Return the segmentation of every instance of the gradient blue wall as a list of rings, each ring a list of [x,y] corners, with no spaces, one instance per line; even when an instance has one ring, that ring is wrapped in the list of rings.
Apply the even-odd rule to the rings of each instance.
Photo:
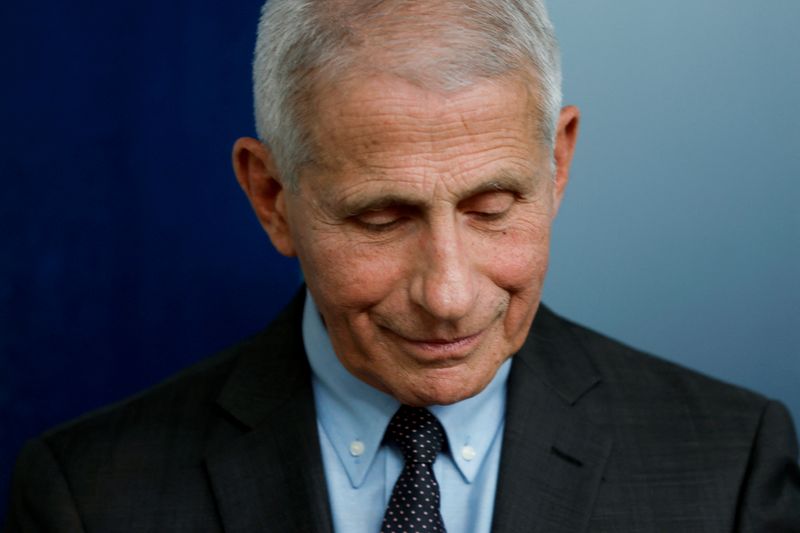
[[[296,266],[272,252],[229,171],[229,149],[237,135],[253,133],[248,66],[260,0],[221,2],[45,2],[0,4],[0,375],[0,502],[4,501],[12,460],[23,440],[58,422],[127,395],[260,328],[290,296],[299,281]],[[555,310],[642,348],[784,400],[800,416],[800,210],[795,206],[800,198],[800,48],[793,30],[800,20],[800,2],[786,1],[701,0],[682,4],[635,0],[550,2],[564,51],[566,101],[581,106],[584,118],[572,182],[556,228],[546,299]]]
[[[563,49],[565,100],[583,109],[583,124],[572,179],[555,231],[552,258],[545,299],[564,314],[636,346],[784,401],[800,421],[800,114],[800,42],[797,37],[800,3],[792,0],[661,2],[650,0],[605,0],[580,2],[549,2]]]

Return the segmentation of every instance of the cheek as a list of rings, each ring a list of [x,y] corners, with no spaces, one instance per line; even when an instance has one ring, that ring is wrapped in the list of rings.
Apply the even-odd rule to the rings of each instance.
[[[486,264],[488,275],[495,287],[501,289],[508,298],[508,304],[503,321],[504,338],[514,352],[524,341],[541,298],[541,292],[548,264],[550,225],[544,220],[521,225],[514,231],[508,231],[499,241],[495,251],[487,257],[492,258]]]
[[[484,263],[484,270],[496,285],[511,293],[524,292],[537,288],[541,288],[548,265],[550,226],[544,221],[535,221],[522,224],[501,233],[493,240],[491,249],[485,250],[481,256]]]
[[[343,234],[330,234],[317,239],[313,245],[303,249],[300,258],[308,285],[317,290],[313,291],[338,307],[342,307],[355,311],[360,311],[379,303],[404,277],[404,263],[396,247],[355,244]]]

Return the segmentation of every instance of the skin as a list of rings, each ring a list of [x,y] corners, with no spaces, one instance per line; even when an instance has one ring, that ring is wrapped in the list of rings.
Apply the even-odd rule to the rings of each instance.
[[[284,188],[270,151],[254,138],[238,139],[233,156],[236,176],[277,251],[299,258],[310,291],[320,311],[336,353],[343,365],[356,377],[410,405],[450,404],[478,394],[492,379],[500,365],[522,346],[538,307],[548,260],[551,227],[564,192],[578,129],[579,110],[570,106],[562,109],[552,153],[538,141],[536,103],[526,79],[515,77],[483,81],[448,95],[422,89],[395,77],[377,74],[338,83],[316,97],[316,119],[312,129],[317,161],[302,170],[297,193]]]

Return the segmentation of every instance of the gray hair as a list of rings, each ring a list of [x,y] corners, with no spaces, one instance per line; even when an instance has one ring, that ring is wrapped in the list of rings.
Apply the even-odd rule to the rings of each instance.
[[[542,142],[552,149],[561,102],[561,75],[558,45],[543,0],[270,0],[264,5],[259,23],[253,70],[256,127],[260,141],[271,148],[284,185],[296,191],[298,173],[304,165],[314,161],[313,144],[307,125],[314,91],[324,81],[335,83],[337,77],[352,73],[353,69],[391,72],[425,88],[453,91],[481,80],[495,78],[507,73],[519,72],[530,76],[536,92]]]

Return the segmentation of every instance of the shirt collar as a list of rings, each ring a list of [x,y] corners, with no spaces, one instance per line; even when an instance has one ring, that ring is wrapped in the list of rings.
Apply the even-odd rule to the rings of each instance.
[[[304,344],[311,368],[318,422],[329,439],[354,488],[362,485],[379,449],[388,423],[400,405],[395,398],[374,388],[352,375],[341,363],[336,355],[311,295],[307,291],[302,324]],[[499,369],[493,379],[485,389],[475,396],[448,406],[435,405],[428,408],[439,419],[446,433],[452,459],[466,482],[471,483],[477,474],[493,442],[501,432],[505,413],[506,385],[511,363],[510,358]]]

